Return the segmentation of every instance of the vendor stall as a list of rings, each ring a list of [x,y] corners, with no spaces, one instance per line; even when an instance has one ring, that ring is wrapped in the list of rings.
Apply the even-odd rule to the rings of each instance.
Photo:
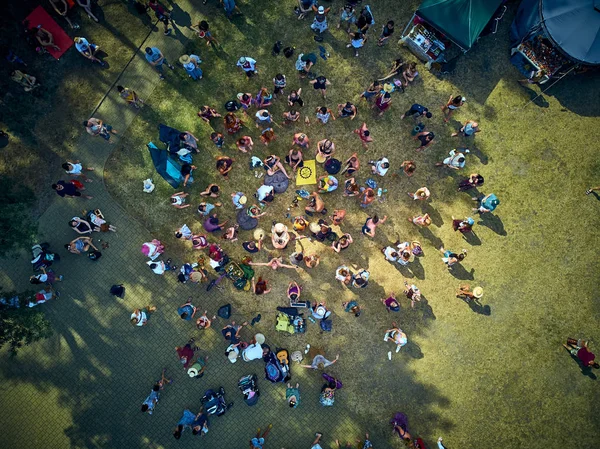
[[[553,77],[557,77],[562,72],[577,65],[600,65],[600,0],[523,0],[511,28],[511,36],[513,43],[511,62],[532,82],[543,84]]]
[[[453,43],[465,53],[473,46],[496,12],[502,4],[504,0],[424,0],[404,30],[400,43],[406,46],[420,59],[427,63],[429,68],[435,62],[445,61],[444,52]]]

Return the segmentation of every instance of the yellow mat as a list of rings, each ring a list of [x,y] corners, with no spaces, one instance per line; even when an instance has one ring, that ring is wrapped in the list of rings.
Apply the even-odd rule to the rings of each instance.
[[[298,170],[296,178],[296,185],[299,186],[313,184],[317,184],[316,168],[316,164],[315,160],[304,160],[304,166]]]

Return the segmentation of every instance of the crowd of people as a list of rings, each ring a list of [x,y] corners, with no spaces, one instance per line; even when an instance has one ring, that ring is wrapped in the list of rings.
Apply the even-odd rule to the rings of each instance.
[[[226,111],[211,105],[202,105],[197,116],[215,130],[209,137],[219,153],[215,165],[216,172],[226,181],[232,170],[239,170],[239,160],[221,153],[225,143],[234,143],[242,160],[247,159],[260,183],[252,194],[234,190],[227,201],[220,201],[226,195],[217,183],[210,183],[200,194],[197,209],[203,230],[184,224],[175,229],[175,237],[199,252],[197,260],[176,265],[171,258],[164,258],[165,246],[158,238],[142,244],[141,250],[151,271],[159,276],[172,272],[180,283],[206,284],[210,289],[237,268],[236,289],[260,296],[271,293],[271,273],[278,270],[313,270],[323,257],[339,258],[339,265],[330,278],[340,282],[339,288],[366,289],[371,281],[371,273],[347,258],[344,251],[360,239],[374,239],[378,227],[385,224],[388,218],[371,212],[360,229],[362,237],[349,228],[344,220],[349,211],[335,207],[339,196],[355,198],[356,206],[368,211],[375,201],[381,201],[387,190],[380,185],[390,171],[410,178],[421,164],[417,156],[436,142],[436,137],[423,122],[440,119],[446,122],[467,104],[465,96],[452,94],[444,105],[405,104],[406,110],[399,118],[414,124],[415,158],[396,166],[386,157],[366,157],[377,144],[377,136],[372,135],[366,122],[382,115],[392,106],[393,98],[408,89],[419,77],[416,63],[396,58],[389,72],[376,79],[361,94],[358,106],[350,101],[328,105],[327,88],[336,82],[320,74],[315,53],[299,53],[286,68],[298,72],[293,89],[288,89],[289,73],[268,73],[273,87],[262,86],[257,94],[240,93],[225,105]],[[222,328],[226,358],[233,364],[241,357],[244,362],[264,360],[267,377],[270,364],[276,366],[282,376],[270,381],[286,383],[285,399],[291,409],[301,405],[300,384],[292,385],[290,365],[284,350],[270,349],[262,333],[243,339],[240,331],[261,321],[260,313],[249,322],[231,323]],[[386,45],[394,33],[394,22],[387,19],[378,37],[372,30],[375,23],[372,9],[358,0],[350,0],[341,8],[338,26],[348,32],[350,55],[358,56],[364,45]],[[86,254],[93,261],[103,256],[92,237],[97,232],[117,232],[98,209],[90,209],[67,222],[78,236],[64,246],[72,255]],[[308,311],[309,320],[325,332],[332,330],[332,308],[324,301],[302,301],[304,286],[293,280],[287,288],[287,301],[282,312],[299,333],[305,325],[297,321],[303,308]],[[364,153],[355,152],[343,162],[332,139],[315,139],[300,128],[311,124],[311,116],[321,126],[336,126],[333,121],[361,119],[355,133]],[[182,189],[166,199],[176,210],[191,207],[192,195],[185,190],[193,183],[193,156],[201,151],[202,142],[189,131],[180,134],[177,156],[181,162]],[[172,434],[178,439],[187,428],[197,436],[209,432],[209,416],[227,411],[223,388],[206,394],[198,414],[186,409]],[[281,202],[288,185],[312,158],[325,173],[316,179],[314,192],[299,187],[288,209],[289,225],[269,218],[274,203]],[[83,192],[95,169],[75,160],[63,163],[66,176],[51,186],[61,198],[93,198]],[[424,255],[425,247],[417,240],[399,240],[380,246],[382,259],[402,270]],[[245,131],[252,120],[260,133],[260,142],[267,147],[276,140],[275,127],[287,126],[297,130],[285,155],[272,154],[262,160],[252,154],[256,142]],[[452,217],[452,229],[466,235],[473,232],[476,221],[472,216],[494,213],[501,200],[493,193],[478,193],[471,197],[475,206],[461,218]],[[312,17],[311,28],[317,42],[323,41],[331,8],[316,4],[316,0],[299,0],[295,11],[299,20]],[[199,377],[205,375],[208,357],[199,355],[193,338],[185,345],[174,349],[188,376]],[[321,370],[338,362],[339,354],[330,362],[321,351],[308,345],[304,351],[295,351],[290,358],[303,368]],[[219,313],[210,318],[207,310],[201,316],[191,297],[176,310],[181,320],[195,322],[197,330],[209,329]],[[381,329],[383,340],[394,344],[387,354],[389,360],[410,341],[396,319],[388,329]],[[397,413],[391,421],[394,432],[410,447],[424,449],[423,441],[409,433],[407,416]],[[322,406],[334,406],[336,393],[344,386],[339,379],[324,372],[319,401]],[[31,277],[32,284],[47,284],[39,296],[40,303],[56,297],[52,285],[64,278],[45,268],[42,274]],[[463,171],[470,149],[462,147],[450,150],[447,157],[435,165],[443,169]],[[177,71],[158,47],[145,47],[144,59],[165,79],[165,67]],[[95,117],[82,122],[88,135],[111,141],[117,130]],[[200,56],[188,53],[175,59],[193,81],[203,78]],[[140,408],[151,415],[165,386],[171,383],[164,370]],[[584,340],[569,339],[564,347],[588,366],[598,367]],[[250,79],[262,73],[259,60],[244,54],[231,67]],[[478,122],[469,119],[456,130],[447,130],[449,137],[460,137],[467,147],[481,130]],[[450,272],[467,258],[467,249],[453,250],[441,246],[436,249]],[[163,24],[166,37],[177,24],[167,7],[153,0],[147,6]],[[479,172],[463,176],[455,186],[459,193],[481,188],[486,181]],[[129,322],[138,328],[148,325],[156,306],[134,309]],[[117,85],[119,94],[126,104],[139,110],[146,104],[132,88]],[[213,47],[221,46],[204,19],[192,27],[197,36]],[[98,47],[82,37],[75,37],[76,48],[84,57],[104,65],[95,55]],[[482,287],[460,284],[456,296],[476,303],[484,296]],[[418,307],[423,295],[418,286],[405,280],[403,293],[412,308]],[[401,311],[400,300],[393,291],[380,300],[390,314]],[[424,186],[406,194],[414,202],[428,201],[436,192]],[[421,229],[434,223],[427,212],[403,218]],[[251,448],[261,449],[272,429],[270,425],[250,439]],[[363,310],[357,299],[340,303],[344,311],[358,318]],[[239,261],[232,261],[226,245],[238,245],[249,254]],[[320,105],[311,105],[301,94],[311,86],[320,94]],[[277,102],[287,105],[279,123],[268,108]],[[233,0],[221,1],[228,17],[241,12]],[[40,28],[36,36],[42,45],[53,46],[52,36]],[[60,0],[50,0],[54,8],[75,29]],[[278,255],[259,263],[251,258],[272,248]],[[233,208],[239,223],[220,219],[221,211]],[[267,181],[279,175],[286,187],[280,191]],[[303,239],[318,241],[318,250],[305,251]],[[26,90],[35,88],[36,81],[19,75]],[[239,215],[255,224],[249,229],[241,228]],[[311,448],[319,449],[322,433],[316,433]],[[91,18],[97,21],[88,4],[77,0]],[[246,401],[259,396],[253,388],[244,393]],[[373,448],[368,432],[360,447]],[[113,286],[116,297],[125,294],[123,286]],[[257,225],[271,221],[266,231]],[[282,51],[277,42],[272,54]],[[222,120],[223,132],[215,128]],[[295,49],[282,49],[286,56]],[[307,356],[310,364],[299,363]],[[436,443],[443,448],[441,437]]]

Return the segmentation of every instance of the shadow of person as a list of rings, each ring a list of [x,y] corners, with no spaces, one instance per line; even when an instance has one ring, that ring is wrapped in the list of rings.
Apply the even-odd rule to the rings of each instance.
[[[486,316],[490,316],[491,314],[491,307],[488,305],[483,305],[476,299],[474,299],[469,301],[465,301],[471,309],[473,312]]]
[[[448,271],[452,276],[460,280],[474,280],[474,267],[468,272],[463,265],[458,263],[451,266]]]
[[[441,215],[432,205],[425,201],[422,201],[422,211],[428,213],[431,218],[433,224],[438,227],[441,227],[444,223],[443,219]]]
[[[419,231],[423,237],[430,241],[432,245],[436,248],[438,248],[443,245],[443,243],[441,239],[433,234],[429,228],[425,228],[419,227]]]
[[[430,306],[428,301],[424,295],[421,295],[421,301],[415,304],[415,309],[421,316],[422,321],[431,320],[436,320],[436,317],[431,306]]]
[[[415,257],[414,261],[410,263],[407,267],[410,272],[411,272],[413,276],[420,280],[424,280],[425,279],[425,275],[424,268],[421,263],[419,257]]]
[[[473,246],[478,246],[482,243],[480,239],[473,230],[470,232],[464,233],[462,236],[466,242]]]
[[[396,263],[394,265],[398,271],[402,274],[402,276],[409,279],[414,277],[414,274],[409,270],[408,266],[403,265]]]
[[[174,22],[180,27],[184,27],[188,28],[192,26],[190,14],[182,9],[177,3],[173,2],[172,5],[171,16]]]
[[[473,144],[469,147],[470,151],[470,155],[471,154],[477,157],[483,165],[487,165],[489,161],[488,156],[484,153],[476,146]]]
[[[582,374],[585,376],[589,377],[593,380],[597,380],[597,377],[593,371],[593,368],[588,366],[588,367],[584,366],[577,357],[569,352],[569,354],[574,361],[576,362],[580,369]]]
[[[487,227],[499,235],[506,236],[507,234],[502,221],[497,215],[490,213],[480,214],[480,221],[477,223]]]
[[[142,23],[142,24],[151,28],[154,26],[153,21],[147,13],[142,4],[138,2],[127,1],[127,8],[130,15],[138,18]]]
[[[401,352],[405,353],[409,356],[415,359],[420,359],[424,358],[424,354],[422,353],[421,349],[418,344],[415,343],[409,339],[408,343],[402,348]]]

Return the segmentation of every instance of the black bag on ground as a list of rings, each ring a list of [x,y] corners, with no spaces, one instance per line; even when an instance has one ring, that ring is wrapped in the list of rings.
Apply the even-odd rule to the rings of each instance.
[[[102,253],[99,251],[92,251],[88,253],[88,258],[93,261],[97,261],[98,259],[102,257]]]
[[[110,291],[111,295],[115,296],[121,299],[123,299],[125,294],[125,287],[121,284],[116,284],[111,287]]]
[[[221,306],[218,310],[217,315],[220,317],[224,319],[229,319],[231,315],[232,311],[231,304],[225,304],[227,305]]]

